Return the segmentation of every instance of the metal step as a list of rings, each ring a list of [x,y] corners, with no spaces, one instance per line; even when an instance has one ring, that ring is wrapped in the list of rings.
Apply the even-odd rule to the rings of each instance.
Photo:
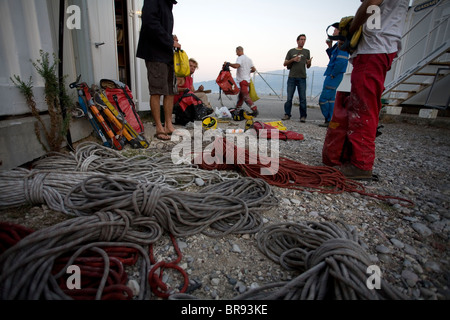
[[[389,106],[398,106],[415,95],[425,90],[450,74],[450,61],[438,61],[441,57],[450,52],[450,41],[446,41],[426,57],[412,66],[399,77],[387,85],[385,87],[382,97],[385,101],[389,101]],[[401,97],[397,96],[392,97],[390,93],[399,94],[403,93],[407,95]],[[416,79],[411,79],[416,76],[424,79],[423,81]],[[409,85],[414,87],[410,88],[404,88]]]

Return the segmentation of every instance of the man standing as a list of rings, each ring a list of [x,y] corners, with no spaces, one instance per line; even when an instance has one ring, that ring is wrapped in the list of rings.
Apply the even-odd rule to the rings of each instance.
[[[150,95],[150,105],[152,114],[156,127],[156,131],[155,138],[162,140],[170,140],[170,136],[175,130],[172,123],[173,100],[174,96],[177,92],[176,79],[174,69],[174,48],[181,48],[181,46],[172,35],[174,23],[172,10],[177,1],[173,0],[144,0],[144,5],[142,11],[142,25],[137,52],[137,57],[145,60],[147,69]],[[160,106],[161,96],[163,96],[163,101],[165,126],[162,126]]]
[[[298,36],[297,41],[298,46],[288,51],[285,59],[284,66],[290,70],[287,86],[287,100],[284,107],[285,115],[281,120],[289,120],[291,117],[292,103],[296,88],[298,91],[300,103],[300,122],[306,122],[307,114],[306,87],[306,77],[307,79],[306,68],[311,68],[312,57],[310,57],[310,51],[304,48],[306,40],[306,36],[302,34]]]
[[[372,179],[372,173],[375,157],[375,141],[381,107],[381,96],[383,92],[386,73],[390,70],[392,62],[401,48],[401,41],[403,26],[410,0],[363,0],[350,26],[350,36],[363,25],[363,34],[360,42],[350,61],[354,65],[351,77],[351,93],[338,92],[333,116],[327,131],[322,154],[324,164],[337,167],[348,178],[357,180],[362,179]],[[378,21],[381,27],[375,28],[373,23],[369,26],[366,22],[371,15],[369,6],[378,6],[376,11]]]
[[[229,64],[230,67],[237,69],[236,76],[236,80],[239,85],[240,89],[238,100],[236,105],[236,109],[241,108],[244,102],[248,105],[252,111],[252,114],[255,118],[258,114],[257,107],[251,99],[249,93],[249,88],[251,77],[251,73],[257,72],[255,68],[251,59],[245,55],[243,47],[240,46],[236,48],[236,53],[238,57],[236,63],[232,64],[226,61],[224,65]]]
[[[326,77],[324,81],[322,92],[319,99],[319,104],[323,115],[326,121],[318,126],[328,127],[328,126],[333,114],[336,92],[342,80],[348,64],[349,53],[340,49],[337,42],[333,47],[331,39],[327,39],[328,49],[326,50],[329,57],[330,57],[330,61],[324,75]],[[337,36],[339,33],[339,22],[332,25],[335,29],[333,36]]]

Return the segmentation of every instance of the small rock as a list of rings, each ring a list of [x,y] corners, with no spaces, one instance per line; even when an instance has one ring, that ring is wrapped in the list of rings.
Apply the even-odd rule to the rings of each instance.
[[[416,274],[411,271],[407,270],[403,270],[401,275],[405,280],[410,287],[414,287],[419,280],[419,278]]]
[[[238,282],[235,287],[235,288],[238,292],[242,294],[243,293],[245,292],[247,288],[245,284],[243,282],[239,281]]]
[[[232,246],[232,250],[231,251],[233,252],[240,253],[242,252],[240,248],[237,244],[233,244]]]
[[[428,237],[428,236],[432,235],[433,232],[425,225],[421,223],[413,223],[412,226],[412,228],[422,236],[424,237]]]
[[[377,245],[375,249],[376,249],[377,252],[384,254],[388,254],[390,253],[390,249],[387,247],[383,245]]]
[[[400,249],[403,249],[405,247],[404,243],[397,239],[393,238],[389,240],[392,242],[391,243],[396,247]]]
[[[127,285],[131,290],[133,294],[133,296],[138,296],[140,292],[140,286],[138,282],[135,280],[133,279],[128,281]]]
[[[437,273],[441,273],[442,271],[439,264],[437,262],[433,261],[428,261],[424,264],[424,268],[428,271],[434,272]]]
[[[412,255],[417,255],[417,252],[415,248],[407,244],[405,244],[404,251],[409,254]]]

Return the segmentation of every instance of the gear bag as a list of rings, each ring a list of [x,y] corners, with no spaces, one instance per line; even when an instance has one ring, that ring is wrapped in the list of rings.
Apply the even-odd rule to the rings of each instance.
[[[129,125],[139,134],[144,133],[144,127],[139,115],[138,114],[133,100],[133,96],[131,91],[127,85],[119,81],[115,80],[105,79],[100,80],[100,87],[104,90],[105,94],[109,101],[120,113],[125,115],[125,118]]]
[[[328,38],[331,40],[342,41],[343,43],[340,47],[339,46],[340,50],[352,53],[355,51],[361,39],[362,35],[362,30],[363,30],[362,26],[349,38],[349,32],[350,26],[355,16],[348,16],[342,18],[339,23],[335,23],[332,25],[328,26],[327,31]],[[339,31],[339,36],[333,36],[328,34],[328,29],[331,27],[337,28]]]
[[[275,139],[287,141],[288,140],[296,140],[300,141],[304,140],[304,135],[293,131],[284,130],[280,130],[276,127],[266,123],[256,121],[249,127],[255,130],[258,138],[271,139]]]
[[[236,84],[234,80],[230,71],[229,63],[227,63],[220,72],[218,78],[217,76],[216,82],[219,86],[221,91],[220,94],[223,91],[224,94],[229,95],[237,95],[240,91],[239,87]]]
[[[190,122],[198,121],[202,121],[205,117],[213,113],[214,111],[204,105],[201,99],[196,96],[193,92],[188,89],[187,88],[180,98],[174,105],[173,112],[175,116],[175,123],[183,126]]]

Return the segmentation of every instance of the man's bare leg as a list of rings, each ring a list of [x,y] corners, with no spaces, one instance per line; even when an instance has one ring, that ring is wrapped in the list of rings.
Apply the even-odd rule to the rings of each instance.
[[[163,103],[164,108],[165,124],[165,130],[166,134],[172,134],[175,130],[175,129],[172,123],[172,118],[173,108],[174,96],[164,96]]]
[[[166,134],[165,135],[165,130],[161,122],[160,101],[160,95],[151,95],[150,102],[152,116],[154,120],[156,128],[156,132],[159,139],[167,140],[171,138]],[[173,98],[172,96],[172,100],[173,102]],[[166,96],[164,99],[165,100]],[[166,111],[165,114],[166,116]]]

